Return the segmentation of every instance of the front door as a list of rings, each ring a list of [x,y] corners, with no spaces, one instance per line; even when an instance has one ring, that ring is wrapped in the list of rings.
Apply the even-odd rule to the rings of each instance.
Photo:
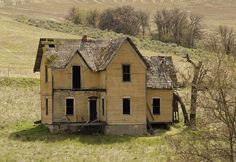
[[[95,99],[90,99],[89,104],[90,102],[89,106],[90,110],[90,121],[96,120],[97,118],[97,100]]]

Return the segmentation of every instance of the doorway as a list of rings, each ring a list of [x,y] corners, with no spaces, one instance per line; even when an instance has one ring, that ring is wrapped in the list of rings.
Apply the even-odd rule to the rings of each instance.
[[[89,102],[89,107],[90,117],[90,121],[93,121],[97,119],[97,99],[90,99]]]

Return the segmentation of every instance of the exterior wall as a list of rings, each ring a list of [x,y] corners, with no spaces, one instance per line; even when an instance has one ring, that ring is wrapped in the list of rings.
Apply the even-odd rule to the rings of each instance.
[[[150,113],[147,108],[147,115],[150,122],[164,123],[168,123],[173,121],[173,110],[172,106],[173,96],[173,91],[170,89],[154,89],[148,88],[147,91],[147,100],[148,106],[154,118],[154,120],[151,118]],[[153,114],[152,103],[152,98],[155,97],[160,98],[160,115],[155,115]]]
[[[100,86],[100,82],[99,73],[92,72],[85,64],[77,53],[76,53],[70,62],[66,67],[65,69],[53,69],[53,88],[56,89],[72,89],[72,66],[76,65],[81,67],[81,88],[99,88]]]
[[[105,93],[104,93],[102,94],[101,95],[99,99],[98,98],[99,106],[99,117],[100,121],[104,121],[105,122],[107,118],[107,110],[106,112],[107,108],[107,98]],[[102,98],[104,98],[104,113],[103,115],[102,108]]]
[[[52,106],[53,102],[52,104],[52,72],[51,68],[48,68],[48,80],[49,81],[45,82],[45,58],[43,55],[40,69],[40,85],[41,103],[41,117],[42,123],[49,124],[51,124],[53,122],[52,115],[53,111]],[[46,98],[48,98],[48,115],[46,115]]]
[[[110,64],[107,69],[106,83],[107,95],[107,120],[108,124],[116,123],[117,124],[146,124],[146,68],[144,64],[135,52],[127,40],[121,47],[118,52],[116,56],[115,56]],[[131,64],[131,82],[122,82],[122,64]],[[122,98],[129,96],[131,99],[131,115],[123,115],[123,107]]]
[[[147,129],[147,128],[146,124],[126,124],[124,125],[120,124],[118,125],[107,125],[105,128],[105,134],[114,135],[125,135],[123,134],[130,135],[142,135],[146,133]]]
[[[55,91],[54,94],[54,115],[53,113],[54,122],[85,122],[89,120],[89,100],[88,98],[92,96],[96,96],[98,97],[97,102],[97,116],[99,121],[99,118],[100,114],[99,107],[100,93],[96,92],[92,92],[74,91]],[[66,98],[73,98],[74,100],[74,115],[66,115]]]

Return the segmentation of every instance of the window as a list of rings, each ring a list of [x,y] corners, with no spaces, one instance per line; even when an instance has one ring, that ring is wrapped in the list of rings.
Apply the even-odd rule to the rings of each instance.
[[[55,48],[55,45],[53,44],[49,44],[49,48]]]
[[[153,105],[152,103],[153,107],[153,114],[156,115],[160,115],[160,98],[153,98]]]
[[[45,112],[47,116],[48,114],[48,98],[46,98],[45,101],[45,110],[46,108]]]
[[[45,67],[45,82],[48,82],[48,68],[46,64]]]
[[[122,65],[123,77],[123,81],[126,82],[132,81],[131,80],[130,67],[130,65],[126,64],[127,65]]]
[[[81,71],[80,66],[73,66],[73,75],[72,73],[73,77],[72,75],[73,79],[73,89],[80,89],[81,87]]]
[[[105,101],[103,97],[102,99],[102,114],[104,117],[105,109]]]
[[[73,115],[74,113],[74,99],[72,98],[67,98],[66,101],[66,115]]]
[[[123,114],[130,114],[130,107],[131,109],[130,104],[130,98],[123,98]]]

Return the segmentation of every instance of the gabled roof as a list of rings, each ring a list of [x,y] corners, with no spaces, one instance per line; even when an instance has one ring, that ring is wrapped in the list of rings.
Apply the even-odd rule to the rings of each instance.
[[[143,62],[147,68],[147,87],[152,88],[169,89],[174,87],[177,83],[176,72],[171,57],[162,56],[158,56],[144,57],[139,51],[129,37],[112,40],[89,40],[85,42],[77,39],[57,39],[41,38],[39,42],[38,50],[34,68],[34,72],[39,72],[43,54],[44,53],[48,59],[47,66],[54,68],[65,68],[75,55],[79,55],[82,59],[88,68],[95,72],[101,71],[106,69],[106,68],[113,59],[119,49],[123,43],[127,40],[136,52],[139,57]],[[43,48],[44,46],[49,44],[53,44],[54,48],[47,47],[47,49]]]
[[[131,39],[127,37],[117,39],[113,40],[89,40],[86,42],[82,42],[81,40],[69,39],[56,39],[52,42],[55,44],[55,48],[48,48],[45,54],[49,60],[52,59],[48,65],[49,67],[58,68],[65,68],[68,63],[69,63],[71,59],[75,54],[79,54],[87,66],[93,71],[100,71],[105,70],[108,65],[114,57],[119,49],[123,43],[127,40],[136,52],[145,65],[147,66],[147,64],[145,60],[134,44],[131,40]],[[35,64],[34,71],[35,72],[39,71],[43,53],[42,47],[43,49],[44,45],[45,44],[49,44],[51,43],[47,41],[46,42],[44,38],[40,39],[38,51]]]
[[[150,88],[157,88],[166,89],[175,87],[177,83],[176,73],[171,56],[153,56],[149,57],[145,57],[145,59],[149,66],[149,68],[147,72],[147,87]]]

